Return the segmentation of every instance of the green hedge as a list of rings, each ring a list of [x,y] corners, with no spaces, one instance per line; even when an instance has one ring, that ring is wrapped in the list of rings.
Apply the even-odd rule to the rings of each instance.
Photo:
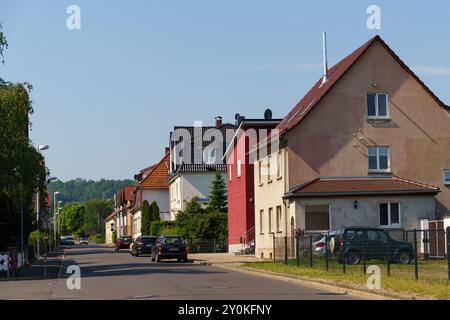
[[[176,225],[175,221],[153,221],[151,224],[150,230],[150,234],[153,236],[168,235],[180,235],[179,230],[177,226]]]

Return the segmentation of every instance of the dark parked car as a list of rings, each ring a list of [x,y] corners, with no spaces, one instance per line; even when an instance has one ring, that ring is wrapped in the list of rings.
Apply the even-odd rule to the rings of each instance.
[[[122,236],[117,239],[115,245],[115,251],[117,252],[121,249],[129,249],[130,243],[131,245],[132,240],[131,236]]]
[[[138,256],[142,254],[152,254],[152,249],[157,240],[157,236],[139,236],[134,242],[131,249],[131,254],[134,256]]]
[[[186,241],[180,236],[160,236],[153,247],[151,260],[158,262],[162,259],[177,259],[178,261],[182,261],[187,262],[188,256]]]
[[[339,262],[343,262],[345,256],[345,263],[353,265],[358,264],[364,258],[364,252],[366,260],[377,259],[385,259],[389,256],[390,261],[405,264],[409,264],[413,257],[413,249],[412,244],[402,241],[394,240],[387,234],[385,230],[379,228],[363,227],[344,227],[337,230],[335,238],[335,247],[334,252],[338,257]]]
[[[75,241],[73,237],[71,236],[67,236],[65,237],[61,237],[60,240],[60,245],[67,246],[73,246],[75,245]]]

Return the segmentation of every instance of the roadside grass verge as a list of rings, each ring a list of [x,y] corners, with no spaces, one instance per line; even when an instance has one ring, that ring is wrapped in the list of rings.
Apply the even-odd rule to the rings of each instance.
[[[447,261],[441,260],[433,260],[423,261],[418,262],[419,270],[419,280],[415,280],[414,264],[405,265],[397,264],[391,264],[390,269],[391,269],[390,276],[387,275],[387,268],[384,261],[368,261],[366,266],[373,265],[380,267],[381,275],[381,289],[413,296],[419,296],[428,297],[436,299],[450,299],[450,281],[448,281]],[[343,273],[343,266],[334,259],[329,260],[329,268],[327,272],[324,258],[314,258],[313,263],[313,268],[310,267],[310,262],[308,258],[302,258],[300,262],[300,266],[297,266],[295,260],[289,260],[287,265],[282,262],[254,262],[243,264],[243,267],[274,272],[281,274],[295,275],[314,280],[326,280],[337,284],[348,285],[359,285],[366,288],[368,279],[371,274],[364,274],[363,264],[352,266],[346,265],[346,273]]]

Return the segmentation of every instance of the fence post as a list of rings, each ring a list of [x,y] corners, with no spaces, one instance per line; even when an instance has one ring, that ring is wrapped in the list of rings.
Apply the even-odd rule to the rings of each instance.
[[[296,237],[296,264],[298,268],[300,264],[300,252],[299,245],[300,243],[299,238],[301,237],[297,236]]]
[[[284,264],[287,265],[288,263],[288,249],[287,245],[288,246],[287,236],[286,234],[284,241]]]
[[[311,234],[309,238],[310,256],[310,268],[313,268],[313,238]]]
[[[389,239],[389,233],[390,232],[386,231],[386,261],[387,275],[389,278],[391,274],[390,265],[390,256]]]
[[[414,233],[413,237],[414,243],[414,261],[415,275],[415,279],[418,280],[418,266],[417,249],[417,229],[414,229]]]
[[[275,250],[276,248],[275,233],[272,233],[273,237],[273,262],[276,262],[276,254]]]
[[[450,227],[447,227],[446,230],[447,248],[447,252],[448,270],[448,280],[450,280]]]
[[[329,269],[329,262],[328,258],[329,254],[329,239],[328,232],[325,236],[325,258],[326,270],[328,273]]]
[[[343,252],[343,256],[342,260],[343,266],[343,272],[345,275],[346,271],[346,240],[345,235],[347,234],[343,233],[342,238],[343,236],[343,249],[342,247]]]

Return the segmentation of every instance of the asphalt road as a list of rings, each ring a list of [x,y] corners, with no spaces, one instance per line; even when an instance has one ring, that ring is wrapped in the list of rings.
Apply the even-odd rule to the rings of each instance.
[[[111,247],[91,245],[70,248],[66,254],[59,276],[52,279],[0,282],[0,298],[7,299],[150,299],[189,299],[194,300],[217,299],[265,299],[269,300],[284,299],[352,299],[356,298],[346,294],[323,291],[286,281],[268,278],[212,266],[190,263],[179,263],[175,260],[163,261],[159,263],[151,262],[149,256],[132,257],[126,250],[116,253]],[[81,272],[80,284],[82,288],[69,290],[67,286],[67,268],[73,265],[79,267]]]

